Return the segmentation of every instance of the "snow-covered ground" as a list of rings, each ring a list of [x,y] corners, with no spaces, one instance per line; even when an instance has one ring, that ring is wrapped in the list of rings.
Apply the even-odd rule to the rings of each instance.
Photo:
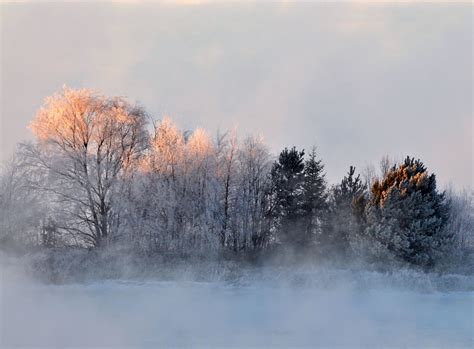
[[[148,347],[152,348],[181,346],[202,347],[346,347],[350,348],[363,347],[383,348],[388,347],[438,347],[442,348],[473,347],[473,308],[474,296],[472,279],[458,276],[428,277],[416,273],[384,274],[348,271],[313,271],[306,273],[295,273],[273,270],[249,275],[233,281],[198,282],[192,281],[112,281],[65,285],[47,285],[12,279],[4,274],[2,278],[1,297],[1,344],[5,347],[66,347]]]

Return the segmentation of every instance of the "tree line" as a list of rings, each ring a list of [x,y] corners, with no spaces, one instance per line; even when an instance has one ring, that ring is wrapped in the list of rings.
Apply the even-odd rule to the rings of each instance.
[[[204,130],[198,128],[192,132],[180,130],[168,117],[154,122],[142,107],[130,104],[124,98],[103,96],[89,89],[78,90],[65,88],[47,99],[29,126],[37,139],[33,142],[20,144],[12,161],[4,167],[0,179],[0,238],[2,242],[14,241],[51,247],[76,246],[92,248],[118,244],[148,253],[210,251],[256,252],[272,249],[287,249],[297,253],[350,257],[360,255],[370,261],[396,261],[429,268],[455,251],[472,247],[474,224],[472,193],[457,194],[438,190],[434,173],[429,173],[422,161],[409,156],[397,163],[385,157],[381,163],[381,175],[362,178],[351,165],[346,176],[337,185],[328,185],[323,163],[315,147],[308,153],[295,147],[283,149],[275,159],[260,137],[250,136],[240,140],[234,131],[219,133],[212,137]]]

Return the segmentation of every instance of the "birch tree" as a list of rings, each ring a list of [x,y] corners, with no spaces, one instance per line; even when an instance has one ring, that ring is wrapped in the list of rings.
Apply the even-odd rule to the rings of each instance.
[[[37,138],[37,144],[28,147],[29,158],[33,166],[48,174],[48,182],[37,185],[39,189],[54,193],[59,201],[63,203],[71,222],[68,226],[58,227],[69,231],[82,239],[87,245],[98,246],[108,241],[117,218],[113,211],[112,202],[119,181],[133,166],[146,146],[147,137],[145,128],[146,118],[144,110],[130,104],[122,98],[118,97],[109,98],[87,89],[78,90],[66,88],[47,99],[30,126]]]
[[[25,166],[23,159],[19,151],[0,168],[0,241],[4,244],[11,242],[37,243],[41,227],[41,223],[47,212],[47,201],[37,192],[31,190],[28,179],[31,175],[27,166]]]

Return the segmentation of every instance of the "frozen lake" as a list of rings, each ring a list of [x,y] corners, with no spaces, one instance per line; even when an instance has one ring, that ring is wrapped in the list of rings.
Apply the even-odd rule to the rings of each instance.
[[[416,275],[409,277],[410,287],[399,287],[406,275],[379,276],[371,273],[353,277],[357,282],[348,281],[346,276],[340,277],[313,275],[303,275],[288,282],[277,279],[269,280],[259,277],[243,282],[209,282],[109,281],[97,283],[64,285],[44,285],[21,281],[8,281],[3,276],[1,292],[1,334],[3,347],[64,347],[69,345],[78,347],[168,347],[181,346],[204,347],[298,347],[424,347],[456,348],[473,347],[473,293],[470,280],[460,282],[468,289],[440,291],[426,288],[433,281],[426,281],[413,285]],[[443,283],[453,283],[448,279]]]

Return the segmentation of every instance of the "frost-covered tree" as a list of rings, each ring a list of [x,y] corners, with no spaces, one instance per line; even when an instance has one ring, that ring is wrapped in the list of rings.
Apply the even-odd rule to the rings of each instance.
[[[234,196],[234,211],[231,218],[233,231],[237,236],[239,249],[246,249],[250,248],[254,250],[264,248],[269,243],[270,233],[268,222],[265,218],[265,214],[268,205],[266,192],[269,185],[269,174],[271,166],[270,158],[270,154],[267,147],[260,137],[254,137],[250,136],[245,139],[239,148],[237,155],[237,183],[235,188],[236,192]]]
[[[145,112],[141,108],[131,105],[120,97],[109,98],[86,89],[78,90],[65,88],[60,92],[47,98],[44,105],[39,111],[30,126],[37,139],[37,144],[26,147],[31,166],[47,175],[46,181],[36,183],[39,189],[54,194],[69,219],[68,224],[59,228],[74,235],[88,245],[98,246],[111,239],[114,226],[117,222],[112,203],[121,177],[125,176],[145,148],[147,139],[145,128],[146,122]]]
[[[142,164],[154,172],[164,177],[167,177],[174,180],[179,173],[179,167],[183,161],[185,149],[185,142],[184,135],[172,121],[169,117],[164,117],[159,124],[154,125],[154,132],[150,142],[150,151],[148,155],[144,160]]]
[[[198,128],[193,132],[188,141],[186,150],[187,152],[186,160],[187,176],[187,191],[189,207],[191,229],[188,231],[194,244],[198,246],[207,246],[218,243],[221,230],[218,217],[219,217],[221,197],[222,193],[217,173],[216,148],[206,130]]]
[[[298,151],[294,147],[290,149],[286,148],[279,155],[278,161],[274,162],[271,172],[271,205],[269,208],[269,215],[273,222],[272,227],[281,243],[286,244],[297,244],[299,240],[306,228],[302,219],[305,214],[303,207],[303,195],[304,191],[303,187],[304,179],[304,151]]]
[[[474,248],[474,191],[470,191],[465,189],[459,192],[458,192],[451,189],[447,191],[447,196],[449,204],[450,217],[447,229],[454,234],[456,246],[460,249]]]
[[[326,212],[327,206],[326,200],[327,198],[324,166],[321,159],[317,159],[316,149],[314,146],[305,163],[302,190],[303,188],[302,201],[302,208],[304,212],[304,216],[302,220],[304,227],[298,240],[301,245],[308,245],[312,243],[316,235],[320,235],[321,233],[322,220]]]
[[[187,135],[178,129],[170,119],[166,118],[155,125],[154,133],[150,137],[150,146],[137,171],[133,174],[127,195],[123,196],[124,205],[122,220],[123,235],[130,235],[133,244],[141,249],[156,251],[169,251],[190,252],[216,250],[227,248],[238,251],[248,248],[262,248],[268,241],[268,227],[265,223],[266,199],[270,154],[260,138],[250,137],[239,143],[235,132],[220,134],[213,141],[203,129],[198,129]]]
[[[234,248],[235,250],[237,247],[237,234],[236,229],[230,229],[231,212],[235,208],[231,206],[236,194],[235,184],[236,180],[236,160],[238,149],[238,141],[235,129],[230,133],[218,134],[216,141],[217,173],[222,189],[222,207],[220,211],[220,218],[222,222],[222,226],[220,234],[220,241],[222,246],[225,247],[229,233],[229,229],[231,232]]]
[[[372,245],[372,252],[376,257],[386,252],[399,260],[415,265],[426,267],[433,266],[438,258],[451,246],[453,235],[445,228],[448,221],[448,208],[444,193],[437,192],[435,174],[430,175],[422,162],[413,158],[407,157],[404,162],[390,170],[382,180],[375,181],[371,189],[371,196],[366,208],[367,226],[365,233]]]
[[[128,229],[134,232],[135,240],[141,248],[156,251],[194,251],[217,247],[222,227],[222,204],[223,182],[219,176],[216,146],[204,130],[198,129],[187,137],[167,118],[155,125],[154,135],[151,136],[151,145],[135,178],[127,200],[133,209],[128,210],[130,223]]]
[[[21,153],[18,152],[0,168],[0,244],[4,246],[9,242],[38,243],[38,238],[41,231],[41,225],[47,212],[47,202],[44,196],[37,192],[32,190],[29,184],[29,178],[33,175],[28,167],[25,163]]]
[[[429,174],[421,161],[408,158],[401,164],[392,166],[392,160],[386,156],[380,163],[380,173],[370,166],[365,172],[365,184],[352,166],[341,182],[327,191],[323,164],[314,148],[305,162],[304,151],[285,148],[273,164],[268,149],[260,137],[250,137],[240,140],[234,131],[220,134],[213,140],[204,129],[183,132],[167,116],[147,129],[147,118],[143,110],[118,97],[109,98],[92,91],[66,88],[47,99],[31,124],[37,142],[22,144],[15,159],[2,170],[0,178],[0,241],[21,240],[56,247],[65,244],[84,246],[100,246],[111,242],[124,244],[148,253],[184,253],[220,251],[255,251],[272,245],[289,246],[295,252],[316,242],[321,250],[346,254],[361,251],[374,258],[388,257],[426,267],[432,266],[453,247],[469,252],[473,239],[473,207],[472,194],[449,194],[447,198],[437,190],[435,176]],[[371,193],[366,192],[370,182]]]
[[[324,229],[320,241],[326,252],[335,252],[339,254],[346,254],[350,249],[350,243],[360,235],[364,225],[364,210],[366,202],[366,185],[362,180],[360,174],[356,175],[354,166],[350,166],[348,173],[339,184],[332,187],[329,200],[329,208],[324,223]]]
[[[179,236],[185,229],[185,217],[187,208],[185,204],[186,188],[187,183],[186,176],[186,143],[184,134],[168,117],[164,117],[160,122],[154,125],[153,133],[150,137],[150,146],[134,182],[132,194],[132,204],[138,217],[132,220],[136,226],[131,225],[128,229],[135,232],[136,238],[142,248],[154,250],[165,250],[178,248],[180,238],[184,240],[184,236]]]

